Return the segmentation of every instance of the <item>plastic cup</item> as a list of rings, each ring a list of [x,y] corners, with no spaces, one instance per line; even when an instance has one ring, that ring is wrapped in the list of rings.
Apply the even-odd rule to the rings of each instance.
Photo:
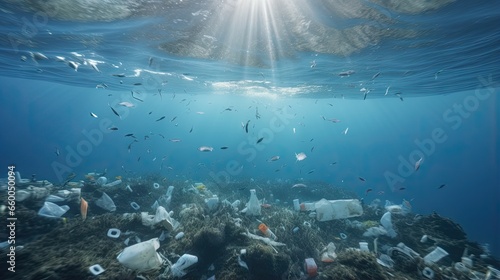
[[[361,251],[364,252],[369,252],[369,250],[368,243],[366,242],[359,242],[359,246]]]
[[[307,273],[309,277],[313,277],[317,276],[317,266],[313,258],[306,258],[305,260],[305,264],[304,266]]]

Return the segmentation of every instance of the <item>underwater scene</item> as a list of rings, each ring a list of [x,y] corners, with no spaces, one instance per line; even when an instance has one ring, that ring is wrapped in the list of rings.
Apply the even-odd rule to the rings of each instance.
[[[199,280],[332,279],[349,280],[416,279],[487,280],[500,279],[500,97],[500,6],[498,1],[435,0],[215,0],[199,1],[177,0],[0,0],[0,221],[0,279],[192,279]]]

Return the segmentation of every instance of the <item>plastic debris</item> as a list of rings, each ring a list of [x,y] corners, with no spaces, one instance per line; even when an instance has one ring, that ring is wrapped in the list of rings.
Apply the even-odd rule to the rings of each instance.
[[[117,260],[124,266],[128,268],[139,272],[152,270],[157,269],[162,265],[163,261],[161,257],[156,251],[160,246],[158,238],[154,238],[147,241],[141,242],[125,248],[117,257]]]
[[[386,235],[393,238],[397,236],[397,234],[395,230],[393,229],[391,212],[389,211],[382,216],[380,223],[384,228],[387,232],[387,234]]]
[[[240,253],[238,256],[238,261],[239,265],[247,269],[247,270],[249,269],[248,266],[245,261],[244,261],[240,258],[244,255],[246,255],[246,249],[242,249],[241,248]]]
[[[304,267],[309,277],[313,277],[317,276],[317,266],[313,258],[306,258],[305,261]]]
[[[44,202],[44,206],[38,211],[38,215],[50,218],[58,218],[60,217],[67,212],[70,208],[70,207],[66,205],[60,206],[51,202]]]
[[[322,250],[321,257],[321,261],[324,262],[329,263],[334,261],[337,257],[336,252],[335,254],[336,247],[333,242],[331,242]]]
[[[255,189],[251,189],[250,192],[250,198],[246,208],[243,210],[247,216],[260,216],[261,214],[261,206],[259,201],[256,195],[256,191]]]
[[[119,229],[115,228],[110,228],[107,233],[107,236],[111,238],[118,238],[120,236],[121,232]]]
[[[89,267],[89,271],[94,275],[96,276],[104,272],[106,270],[104,269],[98,264],[95,264]]]
[[[95,204],[100,207],[108,211],[112,212],[116,210],[116,206],[113,200],[104,192],[103,191],[102,197],[97,200],[96,200]]]
[[[175,235],[175,239],[178,240],[182,239],[184,236],[184,232],[179,232],[179,233]]]
[[[436,247],[435,249],[424,257],[424,261],[429,264],[438,262],[440,259],[448,255],[448,252],[447,252],[443,249],[440,247]]]
[[[140,208],[140,207],[136,202],[132,202],[130,203],[131,207],[135,210],[139,210]]]
[[[186,275],[188,273],[184,270],[186,269],[194,264],[198,263],[198,257],[193,255],[187,254],[183,254],[171,268],[172,274],[175,277],[182,277]]]

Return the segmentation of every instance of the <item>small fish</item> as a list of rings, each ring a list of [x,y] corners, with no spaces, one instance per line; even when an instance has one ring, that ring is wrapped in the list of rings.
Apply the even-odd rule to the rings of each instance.
[[[121,120],[121,117],[118,113],[113,107],[109,106],[115,115],[119,117]]]
[[[334,165],[338,163],[337,162],[334,162],[330,163],[330,165]]]
[[[280,159],[280,156],[275,156],[271,157],[269,160],[268,158],[268,162],[271,162],[276,161]]]
[[[193,131],[193,127],[192,126],[189,132],[190,133]]]
[[[110,130],[114,131],[118,130],[118,128],[113,126],[114,127],[109,127],[108,130]]]
[[[386,192],[383,191],[380,191],[376,194],[381,195],[382,195]]]
[[[358,177],[359,180],[364,182],[367,180],[362,177]]]
[[[158,89],[158,93],[160,97],[161,101],[162,99],[162,90],[160,89]]]
[[[147,114],[150,115],[152,114],[152,111],[151,111]]]
[[[372,191],[372,188],[368,188],[365,192],[365,194],[367,194]]]
[[[447,185],[445,184],[443,184],[439,186],[438,189],[441,189]]]
[[[135,106],[135,105],[129,102],[121,102],[117,104],[128,108],[136,107]]]
[[[178,116],[174,116],[170,121],[171,122],[173,122],[177,117]]]
[[[135,139],[135,137],[133,133],[128,133],[130,134],[126,134],[125,137],[134,137]]]
[[[245,130],[247,134],[248,132],[248,128],[250,120],[249,119],[245,125]]]
[[[76,72],[78,69],[79,64],[75,62],[72,61],[68,61],[67,63],[69,67],[73,68]]]
[[[211,152],[213,151],[213,147],[205,146],[200,146],[198,149],[199,151],[204,152]]]
[[[315,139],[313,138],[311,138],[310,141],[311,142]]]
[[[148,61],[148,65],[150,68],[153,62],[153,57],[149,57]]]
[[[291,187],[294,188],[307,188],[307,185],[300,183],[296,184],[295,184]]]
[[[197,111],[196,114],[203,115],[205,114],[205,112],[199,111]]]
[[[112,74],[112,76],[119,77],[125,77],[125,74],[123,73],[119,73],[121,74]]]
[[[55,151],[55,153],[58,157],[60,155],[60,151],[56,146]]]
[[[423,158],[420,158],[415,164],[415,171],[419,170],[421,164],[423,160]]]
[[[301,161],[307,158],[306,154],[302,152],[298,153],[299,154],[295,153],[296,161]]]
[[[386,88],[385,95],[386,96],[387,95],[391,86],[389,86]]]
[[[274,172],[278,172],[282,169],[275,169]]]
[[[130,154],[132,144],[131,142],[128,146],[128,151]]]
[[[315,169],[313,169],[309,171],[308,170],[307,174],[311,174],[315,172]]]
[[[139,98],[134,96],[135,92],[133,91],[131,91],[132,98],[133,98],[141,102],[143,102],[143,100]]]
[[[295,126],[292,130],[293,130],[293,134],[297,133],[296,132]]]
[[[348,133],[349,127],[348,127],[344,130],[343,134],[346,135]]]
[[[226,146],[222,146],[222,147],[219,148],[223,150],[230,148]]]
[[[376,74],[372,76],[371,80],[373,80],[379,76],[380,74],[380,72],[377,72]]]
[[[166,116],[162,116],[162,117],[156,120],[156,122],[160,121],[166,118],[164,117]]]
[[[402,98],[401,93],[395,93],[396,96],[399,97],[400,100],[403,101],[404,101],[403,96]]]
[[[140,155],[137,160],[137,162],[139,162],[141,158]]]
[[[256,143],[257,144],[258,144],[263,141],[264,137],[262,137],[258,139]]]
[[[165,136],[161,134],[157,134],[164,139],[165,139]]]
[[[181,142],[181,139],[175,138],[171,139],[168,140],[171,142],[176,143]]]
[[[338,72],[338,76],[343,77],[348,77],[356,72],[353,70],[346,70],[348,71],[343,71],[339,73]]]
[[[400,187],[399,190],[401,191],[406,189],[406,187]]]
[[[98,118],[98,116],[92,112],[90,112],[90,115],[95,118]]]
[[[30,56],[31,56],[33,60],[37,61],[38,60],[48,60],[48,57],[45,55],[39,52],[30,52]]]
[[[143,85],[141,84],[143,83],[138,82],[133,84],[135,86]]]
[[[144,135],[144,140],[148,140],[150,137],[146,135],[145,137]]]

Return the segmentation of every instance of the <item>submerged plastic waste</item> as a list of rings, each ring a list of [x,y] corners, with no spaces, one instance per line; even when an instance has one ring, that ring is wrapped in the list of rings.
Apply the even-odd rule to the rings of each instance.
[[[188,273],[184,270],[186,269],[194,264],[198,262],[198,257],[193,255],[187,254],[183,254],[171,268],[172,274],[175,277],[182,277],[186,275]]]
[[[360,201],[356,199],[336,200],[330,200],[322,199],[314,204],[316,214],[316,219],[319,221],[328,221],[336,219],[343,219],[355,217],[363,215],[363,210]]]
[[[158,238],[153,238],[153,239],[135,244],[125,248],[117,257],[117,260],[124,266],[128,268],[139,272],[152,270],[157,269],[162,265],[163,261],[161,257],[156,251],[160,246]]]
[[[168,230],[168,231],[172,231],[178,227],[179,223],[172,218],[171,218],[169,213],[167,212],[163,206],[159,206],[156,210],[156,211],[155,215],[150,215],[146,212],[142,212],[141,215],[142,224],[146,226],[159,226],[164,228]]]
[[[113,181],[113,182],[102,185],[104,187],[113,187],[122,183],[122,180],[118,180],[120,179]]]
[[[251,189],[250,192],[250,198],[248,204],[247,203],[246,214],[248,216],[260,216],[261,214],[261,206],[259,201],[256,195],[256,191],[255,189]]]
[[[89,271],[94,275],[96,276],[104,272],[106,270],[104,269],[99,264],[95,264],[89,267]]]
[[[116,208],[115,204],[111,198],[104,192],[103,192],[102,196],[95,202],[97,206],[98,206],[108,211],[112,212],[116,210]]]
[[[119,229],[115,228],[110,228],[107,233],[107,236],[111,238],[118,238],[120,236],[121,232]]]
[[[317,266],[313,258],[306,258],[305,261],[304,267],[309,277],[313,277],[317,276]]]
[[[397,236],[397,234],[395,230],[393,229],[391,212],[389,211],[382,216],[380,223],[384,228],[387,232],[387,234],[386,235],[393,238]]]
[[[440,247],[436,247],[433,251],[426,255],[424,258],[425,263],[435,263],[439,261],[442,258],[448,255],[448,252],[447,252],[443,249]]]
[[[329,263],[334,261],[337,257],[335,250],[336,250],[336,247],[333,242],[330,242],[323,250],[321,256],[321,261],[324,262]]]
[[[44,201],[44,206],[38,211],[38,215],[51,218],[58,218],[60,217],[67,212],[70,208],[70,207],[66,205],[60,206],[54,203],[46,201],[45,203]]]

